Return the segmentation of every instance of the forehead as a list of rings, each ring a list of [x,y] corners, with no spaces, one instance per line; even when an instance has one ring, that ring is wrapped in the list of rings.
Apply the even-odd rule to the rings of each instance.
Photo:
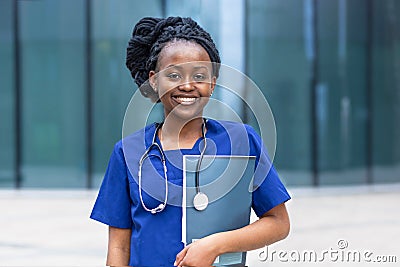
[[[157,64],[157,68],[160,70],[167,68],[172,65],[176,66],[177,65],[183,64],[182,66],[192,65],[192,63],[184,64],[190,62],[195,62],[194,65],[210,65],[206,62],[211,63],[210,57],[207,52],[202,46],[197,43],[192,41],[182,40],[178,40],[167,43],[163,48],[160,53]]]

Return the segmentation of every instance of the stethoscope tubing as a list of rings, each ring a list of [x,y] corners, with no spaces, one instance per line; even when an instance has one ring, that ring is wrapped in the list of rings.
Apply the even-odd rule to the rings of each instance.
[[[153,136],[151,145],[148,147],[141,157],[139,161],[138,177],[139,195],[142,207],[147,211],[153,214],[159,213],[165,209],[167,204],[168,198],[168,179],[166,161],[166,157],[164,152],[161,147],[156,141],[156,137],[158,132],[162,125],[162,123],[157,123],[155,131]],[[158,156],[162,162],[163,166],[164,177],[165,183],[165,195],[163,203],[159,204],[156,208],[150,208],[146,206],[143,199],[142,190],[142,167],[145,160],[150,157],[149,153],[155,146],[162,156]],[[195,177],[195,181],[196,193],[199,194],[200,192],[200,185],[199,176],[201,165],[207,146],[205,134],[206,121],[204,118],[202,126],[202,137],[204,141],[204,145],[201,151],[199,159],[196,165]]]
[[[145,152],[142,156],[139,162],[138,178],[139,188],[139,195],[142,206],[145,210],[153,214],[160,212],[165,208],[167,203],[168,197],[168,179],[166,162],[165,155],[161,148],[159,144],[155,142],[155,137],[154,135],[153,142]],[[156,207],[151,209],[146,206],[143,200],[142,191],[142,169],[143,163],[145,159],[149,158],[149,153],[153,146],[157,147],[160,153],[163,166],[165,185],[165,195],[163,203]],[[158,129],[158,127],[157,126],[156,133]]]
[[[200,193],[200,186],[199,175],[202,161],[204,157],[205,152],[207,145],[205,135],[205,122],[203,122],[202,129],[202,134],[204,142],[203,148],[200,155],[198,162],[197,160],[195,175],[195,182],[196,192],[197,194]]]

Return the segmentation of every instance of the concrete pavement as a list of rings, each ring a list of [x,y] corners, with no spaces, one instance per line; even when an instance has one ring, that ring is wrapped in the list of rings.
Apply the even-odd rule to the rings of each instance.
[[[400,184],[386,185],[318,188],[294,188],[290,190],[293,199],[287,204],[291,219],[291,232],[288,238],[269,247],[248,253],[248,265],[252,267],[273,266],[399,266],[400,258]],[[88,218],[97,193],[93,191],[27,190],[0,190],[0,266],[104,266],[105,261],[107,237],[107,227]]]

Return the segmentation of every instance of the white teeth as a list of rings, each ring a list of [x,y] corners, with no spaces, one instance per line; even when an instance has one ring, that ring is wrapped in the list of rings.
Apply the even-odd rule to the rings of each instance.
[[[181,102],[193,102],[197,99],[195,98],[181,97],[177,97],[177,100]]]

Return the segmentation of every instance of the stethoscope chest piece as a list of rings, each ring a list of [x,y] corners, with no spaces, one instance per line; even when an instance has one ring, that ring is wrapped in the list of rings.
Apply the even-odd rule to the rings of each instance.
[[[201,192],[198,192],[195,196],[193,200],[193,204],[196,210],[201,211],[205,210],[207,208],[209,201],[207,195]]]

